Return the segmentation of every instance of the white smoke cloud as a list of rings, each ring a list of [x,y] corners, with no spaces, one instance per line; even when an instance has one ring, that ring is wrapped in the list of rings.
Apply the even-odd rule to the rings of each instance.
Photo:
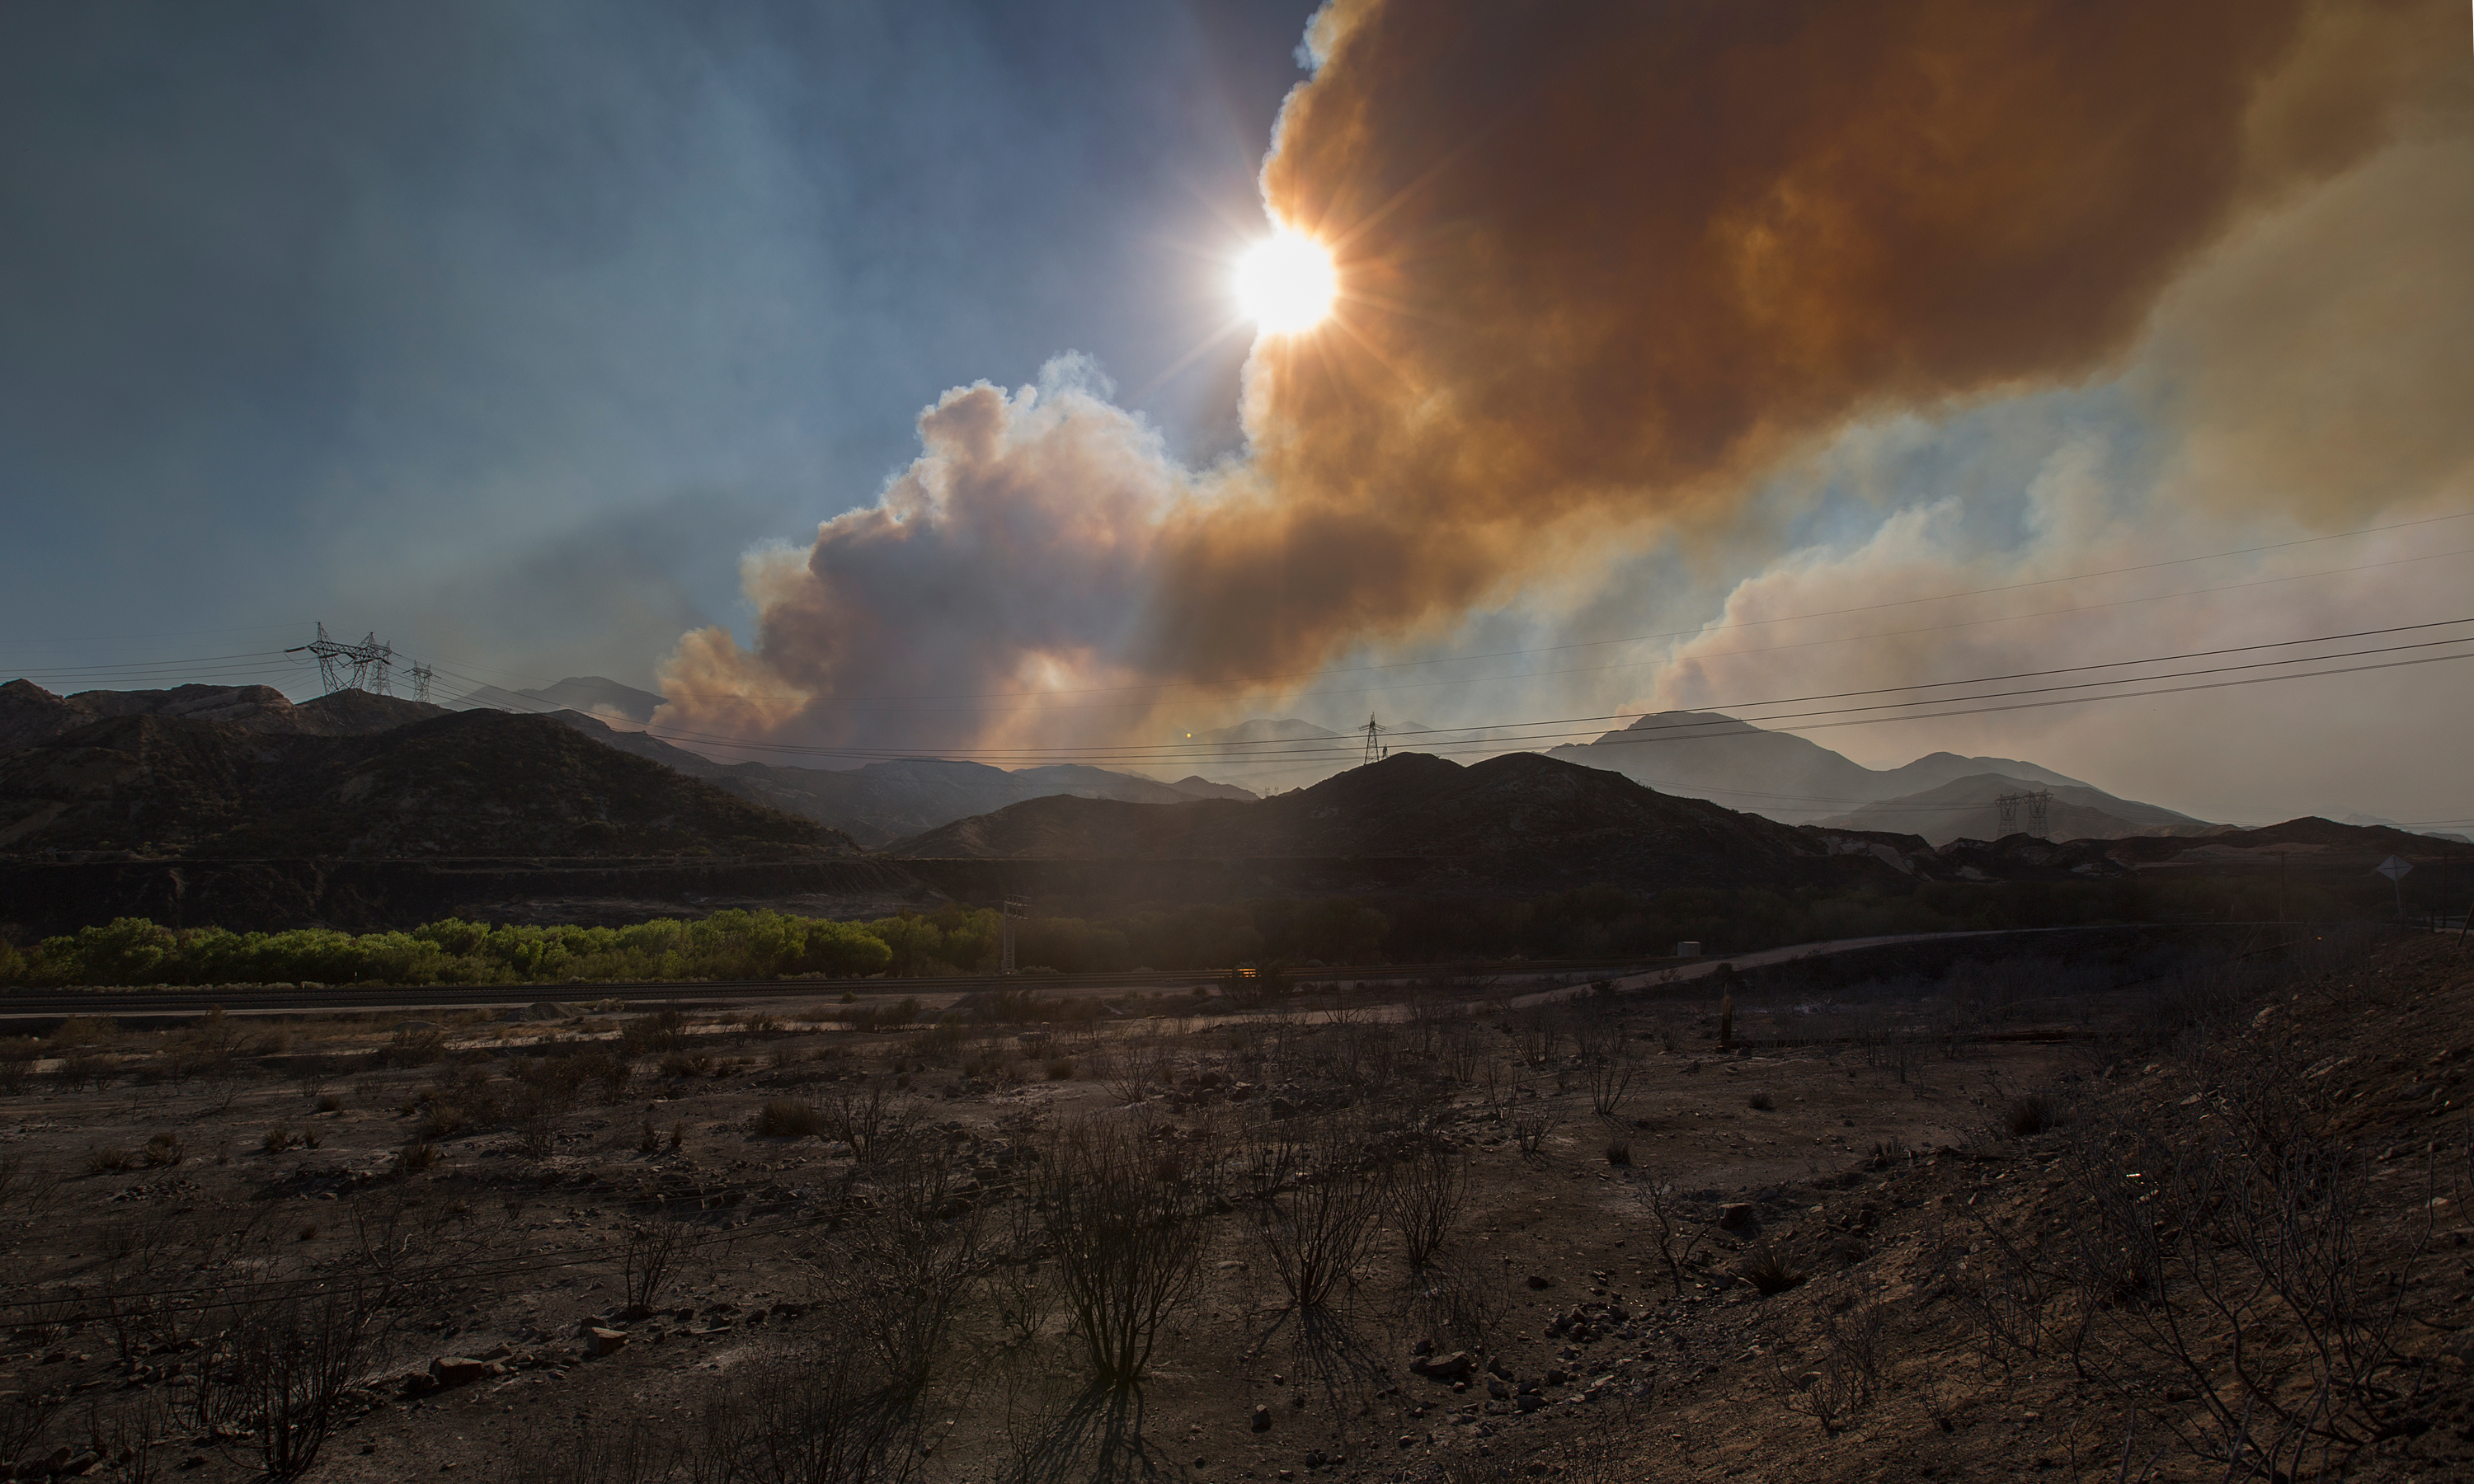
[[[811,549],[759,552],[746,564],[746,591],[761,614],[752,650],[716,626],[689,634],[663,672],[667,722],[715,735],[764,735],[797,719],[800,741],[931,752],[1026,740],[1055,746],[1117,735],[1150,694],[1107,690],[1143,682],[1141,625],[1165,522],[1203,495],[1201,482],[1169,454],[1158,430],[1107,399],[1111,388],[1087,359],[1069,355],[1051,363],[1038,383],[1010,393],[983,382],[948,392],[918,419],[922,451],[874,503],[822,523]]]

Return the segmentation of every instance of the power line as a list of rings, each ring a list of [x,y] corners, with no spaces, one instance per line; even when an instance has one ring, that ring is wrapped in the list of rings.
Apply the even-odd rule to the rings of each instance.
[[[1770,730],[1798,730],[1830,724],[1819,719],[1926,706],[1955,706],[2067,691],[2088,690],[2384,655],[2474,641],[2473,635],[2231,665],[1964,696],[1931,697],[1770,716],[1674,723],[1626,732],[1627,741],[1715,735],[1713,729],[1755,725]],[[1037,748],[936,750],[942,754],[981,758],[1070,758],[1116,760],[1290,761],[1346,755],[1356,745],[1336,736],[1293,742],[1209,742]],[[1756,711],[1813,700],[1845,699],[2111,668],[2126,668],[2268,649],[2327,643],[2347,638],[2474,623],[2465,618],[2039,671],[2018,672],[1814,696],[1709,703],[1712,711]],[[1617,722],[1643,715],[1633,711],[1396,731],[1395,736],[1426,735],[1456,751],[1524,746],[1579,733],[1466,737],[1472,731],[1513,732]],[[659,740],[697,742],[741,750],[803,755],[881,760],[920,755],[920,751],[782,743],[649,726],[643,732]],[[2310,675],[2328,675],[2395,667],[2392,663],[2333,667]],[[2120,693],[2122,697],[2176,693],[2212,686],[2186,686]],[[2241,683],[2310,677],[2265,675]],[[1933,713],[1954,715],[2019,706],[2001,706]],[[2474,656],[2430,656],[2435,661]],[[1906,718],[1875,715],[1866,722]]]
[[[2474,511],[2333,535],[2045,579],[1879,603],[1572,643],[1455,655],[1271,675],[1050,689],[831,697],[836,706],[1046,699],[1058,696],[1154,693],[1167,690],[1263,684],[1555,653],[1686,637],[2033,588],[2300,546],[2474,516]],[[2051,610],[1697,656],[1708,658],[1895,636],[2080,612],[2287,583],[2473,554],[2474,548],[2462,548],[2324,569]],[[1316,695],[1361,695],[1371,689],[1425,688],[1587,674],[1671,662],[1663,658],[1495,677],[1416,682],[1391,686],[1282,695],[1279,699],[1294,700]],[[732,692],[721,700],[811,702],[814,696],[791,693]],[[553,682],[461,661],[471,668],[542,685]]]
[[[2057,690],[2087,690],[2092,685],[2050,685],[1965,698],[1928,698],[1892,705],[1943,705],[1951,709],[1897,715],[1852,715],[1891,709],[1877,704],[1858,707],[1829,707],[1779,717],[1759,717],[1759,729],[1775,732],[1806,732],[1892,722],[2037,709],[2054,705],[2084,705],[2101,700],[2127,700],[2294,681],[2459,660],[2474,658],[2474,651],[2313,670],[2282,675],[2248,675],[2236,681],[2205,681],[2195,685],[2154,685],[2157,682],[2300,663],[2321,663],[2334,658],[2360,658],[2470,641],[2466,640],[2432,640],[2426,643],[2354,651],[2348,656],[2309,656],[2248,665],[2225,665],[2165,675],[2140,675],[2095,685],[2147,685],[2147,690],[2111,690],[2100,695],[2071,695],[2067,698],[2050,698]],[[1119,746],[1109,750],[982,750],[974,759],[1028,759],[1031,756],[1074,756],[1117,764],[1166,762],[1191,768],[1198,764],[1258,764],[1262,762],[1322,762],[1351,752],[1344,737],[1330,737],[1284,752],[1236,752],[1246,745],[1197,745],[1203,750],[1146,750]],[[1577,732],[1535,732],[1524,737],[1472,737],[1443,739],[1443,732],[1468,732],[1486,728],[1432,728],[1439,740],[1424,750],[1448,756],[1483,752],[1504,752],[1578,739],[1601,739],[1601,729]],[[851,747],[811,747],[727,737],[716,741],[750,752],[776,752],[878,762],[921,755],[916,752],[881,752]],[[1721,728],[1749,728],[1750,723],[1730,716],[1627,730],[1622,742],[1684,742],[1723,733]],[[1614,722],[1638,712],[1622,712],[1605,717],[1567,717],[1515,723],[1517,728],[1566,728],[1586,722]],[[660,740],[681,736],[645,727],[643,733]],[[1971,705],[1981,700],[1998,700],[2005,705]],[[2015,700],[2044,694],[2047,700]]]

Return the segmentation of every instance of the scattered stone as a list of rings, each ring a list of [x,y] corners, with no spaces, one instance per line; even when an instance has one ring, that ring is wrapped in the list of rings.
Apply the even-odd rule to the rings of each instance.
[[[1459,1381],[1466,1379],[1475,1367],[1475,1359],[1465,1351],[1457,1351],[1442,1356],[1419,1356],[1411,1361],[1409,1368],[1413,1374],[1439,1380]]]
[[[450,1387],[471,1383],[491,1375],[494,1369],[490,1362],[479,1358],[464,1356],[443,1356],[432,1359],[428,1369],[430,1378],[442,1387]]]
[[[1552,1280],[1542,1275],[1532,1274],[1526,1279],[1527,1286],[1532,1290],[1542,1291],[1552,1286]]]
[[[1252,1410],[1250,1426],[1252,1430],[1259,1433],[1269,1431],[1272,1425],[1272,1415],[1268,1405],[1258,1404]]]
[[[617,1353],[626,1346],[629,1337],[622,1331],[599,1328],[590,1328],[583,1336],[585,1352],[590,1356],[602,1357]]]
[[[1728,1230],[1740,1230],[1750,1225],[1753,1219],[1754,1209],[1751,1203],[1737,1203],[1722,1204],[1719,1226]]]

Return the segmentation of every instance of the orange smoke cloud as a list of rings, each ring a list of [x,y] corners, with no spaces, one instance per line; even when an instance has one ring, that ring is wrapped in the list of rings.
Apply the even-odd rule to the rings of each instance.
[[[1315,20],[1318,74],[1290,96],[1262,181],[1271,212],[1334,247],[1345,296],[1333,323],[1257,347],[1246,388],[1247,463],[1200,476],[1175,467],[1130,419],[1091,395],[1009,400],[990,388],[954,394],[923,419],[928,452],[879,506],[826,524],[802,571],[768,572],[757,651],[692,635],[666,677],[676,718],[848,738],[868,724],[838,700],[936,674],[958,691],[1237,680],[1309,667],[1354,644],[1417,635],[1516,586],[1608,525],[1663,518],[1710,525],[1761,473],[1857,419],[2083,378],[2120,357],[2174,275],[2259,201],[2354,161],[2384,139],[2403,60],[2427,50],[2437,7],[2271,0],[1734,0],[1635,6],[1505,6],[1493,0],[1334,0]],[[957,729],[982,738],[1024,724],[1034,704],[999,696],[956,714]],[[991,552],[1028,547],[1045,560],[1007,567],[1010,599],[981,592]],[[970,499],[924,493],[967,463]],[[1128,732],[1151,719],[1131,702],[1104,724]]]

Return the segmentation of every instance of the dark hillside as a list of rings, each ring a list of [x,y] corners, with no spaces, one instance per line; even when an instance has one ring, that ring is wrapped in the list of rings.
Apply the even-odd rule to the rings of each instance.
[[[855,768],[831,770],[753,762],[720,763],[645,733],[613,728],[597,717],[564,709],[550,717],[610,747],[659,762],[690,777],[703,778],[746,800],[829,825],[871,848],[1032,798],[1063,794],[1143,802],[1174,802],[1196,797],[1254,797],[1245,791],[1194,778],[1175,787],[1145,778],[1078,764],[1007,770],[977,762],[932,758],[892,759]]]
[[[266,685],[224,686],[193,683],[167,689],[133,691],[91,690],[61,697],[21,679],[0,685],[0,749],[40,745],[101,720],[147,716],[225,724],[248,731],[280,734],[367,735],[446,713],[443,706],[348,689],[296,705],[279,690]]]
[[[258,732],[232,724],[139,715],[95,722],[43,745],[0,754],[0,851],[126,850],[207,857],[300,855],[622,856],[848,851],[847,838],[608,748],[545,718],[447,712],[375,735]]]
[[[887,853],[918,858],[1424,858],[1452,863],[1448,874],[1462,878],[1551,881],[1572,878],[1705,884],[1897,875],[1893,867],[1868,853],[1833,852],[1825,837],[1702,802],[1667,797],[1614,774],[1532,754],[1508,754],[1466,767],[1428,754],[1404,753],[1297,792],[1256,802],[1209,800],[1161,805],[1065,798],[1034,800],[897,842]]]
[[[2154,837],[2118,840],[2110,848],[2117,858],[2146,866],[2275,864],[2281,856],[2296,868],[2308,866],[2365,870],[2390,854],[2414,862],[2474,861],[2474,846],[2383,826],[2348,826],[2313,815],[2252,829],[2226,828],[2196,839]]]

